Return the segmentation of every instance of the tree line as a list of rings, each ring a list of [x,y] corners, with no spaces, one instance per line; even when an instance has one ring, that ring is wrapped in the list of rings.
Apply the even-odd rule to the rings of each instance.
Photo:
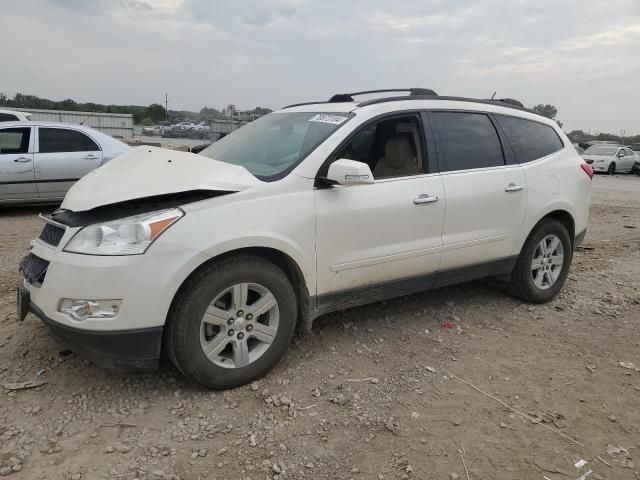
[[[213,118],[226,118],[222,111],[211,107],[204,107],[197,112],[182,110],[171,110],[165,111],[165,107],[157,103],[146,106],[130,105],[98,104],[91,102],[77,102],[71,99],[59,101],[50,100],[33,95],[18,93],[12,98],[0,92],[0,107],[45,109],[52,110],[80,111],[110,113],[121,113],[132,114],[135,124],[149,125],[158,123],[166,119],[170,122],[180,118],[187,118],[197,122]],[[604,140],[627,144],[640,143],[640,134],[622,137],[618,135],[604,132],[595,135],[579,130],[573,130],[567,134],[572,142],[581,142],[593,140]],[[533,107],[534,111],[546,117],[555,120],[562,128],[562,121],[556,120],[557,110],[555,106],[547,104],[540,104]],[[265,115],[273,110],[263,107],[257,107],[247,113],[255,115]]]
[[[51,100],[33,95],[18,93],[12,98],[0,92],[0,107],[8,107],[18,109],[22,108],[89,112],[108,113],[121,113],[133,115],[134,124],[150,125],[166,120],[170,122],[179,118],[187,118],[197,122],[213,118],[225,118],[223,111],[210,107],[204,107],[198,112],[182,110],[165,110],[165,107],[157,103],[147,106],[131,105],[99,104],[91,102],[77,102],[71,99],[67,99],[60,101]],[[272,111],[268,108],[257,107],[246,113],[257,115],[263,115]]]
[[[613,141],[619,144],[628,144],[640,143],[640,134],[636,135],[624,136],[603,132],[596,135],[585,132],[582,130],[574,130],[566,134],[573,143],[581,142],[586,142],[594,140],[603,141]],[[555,120],[562,128],[562,122],[556,120],[557,108],[552,105],[539,104],[533,107],[533,110],[546,117]]]

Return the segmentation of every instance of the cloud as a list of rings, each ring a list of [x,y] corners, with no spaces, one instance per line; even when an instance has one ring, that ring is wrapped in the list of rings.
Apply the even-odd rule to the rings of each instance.
[[[120,0],[25,0],[5,3],[0,20],[0,41],[9,47],[3,51],[3,88],[9,95],[17,91],[51,97],[113,103],[145,104],[162,101],[167,91],[171,107],[197,109],[205,105],[221,107],[231,102],[241,107],[266,106],[276,107],[298,101],[327,98],[334,92],[410,85],[433,88],[443,94],[484,97],[497,90],[500,96],[519,98],[527,104],[554,103],[568,128],[640,131],[640,110],[629,105],[640,104],[640,92],[633,79],[640,77],[640,2],[636,0],[455,0],[322,0]]]

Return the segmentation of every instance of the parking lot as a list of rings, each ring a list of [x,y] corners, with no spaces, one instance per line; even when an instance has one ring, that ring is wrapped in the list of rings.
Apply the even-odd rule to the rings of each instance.
[[[576,252],[567,283],[559,296],[548,305],[526,305],[503,293],[493,281],[479,281],[379,303],[323,317],[315,323],[313,334],[296,338],[287,356],[267,377],[250,386],[223,392],[208,391],[187,382],[168,363],[156,374],[127,376],[100,369],[73,354],[61,355],[40,321],[30,314],[23,323],[17,322],[14,302],[17,265],[29,242],[43,227],[35,207],[0,210],[0,387],[0,474],[19,479],[312,479],[576,479],[591,469],[590,479],[640,479],[640,329],[640,176],[595,177],[589,231],[583,246]],[[35,380],[37,388],[11,390],[17,383]],[[575,467],[580,459],[589,463]]]

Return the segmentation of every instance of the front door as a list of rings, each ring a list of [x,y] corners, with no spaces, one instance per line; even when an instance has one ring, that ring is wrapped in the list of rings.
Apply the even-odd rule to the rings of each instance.
[[[32,127],[11,127],[9,128],[0,128],[0,201],[32,199],[37,198],[37,194],[35,181],[32,131]]]
[[[84,133],[75,129],[55,127],[38,127],[38,150],[35,155],[37,190],[41,198],[62,198],[73,183],[102,164],[102,152],[96,142]]]
[[[443,232],[443,250],[440,270],[444,272],[509,258],[512,254],[523,223],[527,200],[526,182],[523,168],[518,164],[507,164],[499,135],[490,117],[484,113],[449,111],[431,112],[435,125],[438,157],[447,203]]]
[[[321,297],[329,293],[348,292],[366,286],[386,284],[390,288],[404,280],[415,279],[418,290],[429,286],[430,275],[437,271],[441,254],[441,235],[445,204],[442,180],[439,174],[425,171],[424,137],[419,116],[407,115],[379,121],[362,127],[332,159],[346,158],[369,163],[375,179],[374,184],[320,188],[315,190],[316,218],[317,293]]]

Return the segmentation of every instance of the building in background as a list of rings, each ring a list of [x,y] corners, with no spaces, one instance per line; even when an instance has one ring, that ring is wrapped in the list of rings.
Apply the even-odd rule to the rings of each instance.
[[[8,110],[15,110],[31,114],[30,121],[51,121],[85,125],[117,138],[131,139],[134,135],[132,114],[87,112],[37,109],[23,108],[17,109],[2,107]]]

